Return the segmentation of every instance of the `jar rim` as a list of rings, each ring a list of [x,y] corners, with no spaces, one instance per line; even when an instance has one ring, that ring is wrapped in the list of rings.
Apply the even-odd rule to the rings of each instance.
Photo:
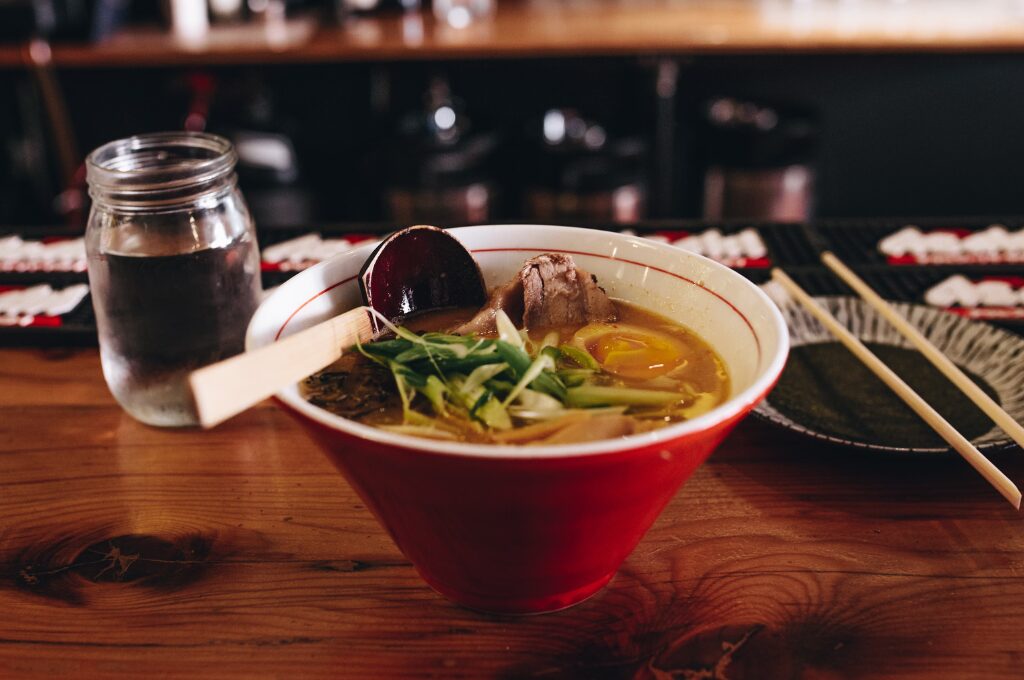
[[[230,141],[218,135],[202,132],[177,131],[140,134],[108,142],[91,152],[86,160],[87,181],[92,189],[140,192],[178,188],[214,181],[234,171],[237,155]]]

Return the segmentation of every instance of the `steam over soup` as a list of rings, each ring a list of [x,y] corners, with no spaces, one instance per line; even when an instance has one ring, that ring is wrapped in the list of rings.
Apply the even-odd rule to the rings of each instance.
[[[730,384],[722,361],[700,338],[667,318],[624,302],[610,300],[591,275],[575,266],[570,256],[548,253],[528,260],[516,278],[494,290],[485,308],[435,312],[411,319],[405,327],[390,326],[393,336],[352,349],[337,363],[303,381],[303,393],[311,403],[343,417],[391,431],[439,439],[510,445],[550,445],[614,438],[651,430],[701,415],[729,398]]]

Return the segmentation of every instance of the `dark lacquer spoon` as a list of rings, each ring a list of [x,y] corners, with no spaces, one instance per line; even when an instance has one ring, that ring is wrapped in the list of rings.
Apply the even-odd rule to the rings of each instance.
[[[193,372],[189,378],[199,420],[203,427],[212,427],[338,360],[344,350],[357,342],[369,342],[382,330],[368,306],[389,320],[399,320],[412,314],[453,307],[482,306],[486,300],[486,292],[479,266],[461,243],[445,231],[435,227],[420,225],[399,231],[385,238],[370,256],[360,272],[359,285],[364,305],[253,351],[244,353]]]

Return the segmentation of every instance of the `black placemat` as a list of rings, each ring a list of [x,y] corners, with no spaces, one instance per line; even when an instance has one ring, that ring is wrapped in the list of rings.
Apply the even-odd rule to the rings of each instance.
[[[707,222],[696,220],[675,220],[651,222],[627,226],[602,223],[588,223],[578,225],[597,229],[621,231],[628,230],[642,236],[667,233],[696,235],[714,228],[726,236],[752,227],[759,233],[768,251],[767,263],[751,268],[736,268],[755,283],[764,283],[770,276],[769,265],[782,267],[813,295],[853,294],[838,278],[817,262],[817,249],[826,247],[831,249],[884,297],[893,300],[924,303],[924,293],[932,286],[957,272],[975,280],[987,276],[1024,276],[1024,265],[946,266],[920,265],[889,265],[876,247],[880,239],[908,225],[916,225],[923,231],[938,229],[979,230],[998,222],[1013,230],[1024,225],[1023,217],[963,218],[824,220],[807,225],[744,221]],[[0,346],[79,346],[96,344],[95,325],[90,300],[87,296],[73,311],[63,316],[59,326],[0,326]],[[351,235],[382,236],[398,227],[389,223],[359,223],[304,229],[260,230],[258,237],[262,249],[315,231],[325,239],[341,238]],[[46,283],[57,289],[87,280],[85,272],[0,272],[0,286],[29,286]],[[296,274],[296,270],[268,266],[263,273],[264,288],[276,286]],[[1003,318],[991,322],[1024,334],[1024,321]],[[34,229],[30,233],[18,232],[25,238],[39,239],[48,236],[46,230]],[[49,235],[67,236],[66,231],[57,229]]]

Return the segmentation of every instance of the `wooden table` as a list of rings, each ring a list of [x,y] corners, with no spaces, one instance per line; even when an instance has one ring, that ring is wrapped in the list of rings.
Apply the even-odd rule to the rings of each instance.
[[[677,496],[608,587],[592,599],[561,613],[523,618],[486,616],[456,607],[427,589],[347,485],[290,420],[267,403],[211,432],[159,430],[140,425],[122,413],[106,392],[95,350],[1,350],[0,355],[0,677],[407,677],[769,678],[1020,678],[1024,667],[1024,524],[1014,511],[961,461],[868,457],[809,443],[748,419]],[[1013,450],[997,460],[1017,482],[1024,481],[1024,455]]]

